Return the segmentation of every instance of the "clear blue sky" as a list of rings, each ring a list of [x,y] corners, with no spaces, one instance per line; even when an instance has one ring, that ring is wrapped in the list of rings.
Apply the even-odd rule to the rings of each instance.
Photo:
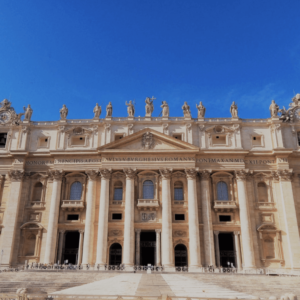
[[[300,27],[299,23],[300,1],[296,0],[164,0],[50,0],[0,0],[0,99],[9,98],[18,112],[23,111],[22,107],[30,103],[34,109],[32,120],[59,120],[59,110],[65,103],[69,109],[69,118],[92,118],[92,111],[97,101],[102,107],[102,118],[105,113],[105,107],[110,100],[113,104],[115,116],[127,116],[125,100],[136,99],[136,116],[145,116],[144,101],[146,96],[156,96],[154,116],[159,116],[161,101],[165,100],[170,104],[170,116],[182,116],[181,106],[185,100],[191,107],[193,117],[197,116],[196,104],[201,100],[207,108],[207,117],[230,117],[229,108],[232,101],[237,101],[240,118],[269,118],[268,106],[273,98],[281,106],[288,106],[294,93],[300,93]]]

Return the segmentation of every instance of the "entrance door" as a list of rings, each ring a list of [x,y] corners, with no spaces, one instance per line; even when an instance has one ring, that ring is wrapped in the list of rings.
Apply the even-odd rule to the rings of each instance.
[[[78,258],[79,241],[80,235],[78,231],[69,231],[71,232],[67,232],[65,236],[65,246],[63,252],[63,261],[68,260],[68,263],[73,264],[77,264]]]
[[[145,266],[148,264],[155,265],[156,247],[156,233],[154,232],[141,232],[140,243],[140,247],[141,247],[140,251],[141,255],[141,265]]]
[[[231,233],[219,233],[219,239],[220,259],[220,263],[222,267],[231,267],[231,263],[235,267],[236,267],[236,263],[234,247],[234,243],[233,234]]]
[[[122,261],[122,246],[118,243],[113,243],[110,248],[109,265],[120,265]]]
[[[175,267],[182,267],[187,266],[187,250],[186,246],[182,244],[177,244],[175,248]]]

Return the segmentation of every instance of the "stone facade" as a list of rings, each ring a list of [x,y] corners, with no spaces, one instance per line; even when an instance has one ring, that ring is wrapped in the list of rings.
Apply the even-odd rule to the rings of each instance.
[[[106,117],[100,119],[101,107],[97,105],[94,110],[94,119],[69,120],[66,106],[60,109],[60,121],[31,122],[32,107],[24,108],[25,120],[21,120],[22,114],[16,114],[8,101],[4,100],[0,109],[0,259],[2,268],[36,262],[48,264],[66,261],[86,267],[104,269],[106,265],[123,264],[128,271],[135,266],[149,263],[164,267],[165,271],[174,271],[175,266],[188,266],[189,271],[197,271],[206,266],[233,266],[239,269],[272,268],[300,269],[300,242],[299,237],[300,215],[300,120],[300,96],[296,95],[288,111],[279,109],[275,102],[270,105],[271,119],[239,119],[236,104],[231,105],[232,118],[205,118],[205,109],[201,102],[197,119],[192,119],[188,104],[183,105],[184,117],[170,117],[167,102],[162,103],[163,117],[152,117],[154,97],[146,99],[146,117],[134,117],[134,103],[128,103],[128,117],[113,117],[112,103],[107,106]]]

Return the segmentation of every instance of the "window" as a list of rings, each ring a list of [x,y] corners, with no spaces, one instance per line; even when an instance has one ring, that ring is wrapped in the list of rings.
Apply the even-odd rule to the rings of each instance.
[[[84,146],[85,144],[85,137],[83,136],[73,136],[71,140],[71,144],[74,146]]]
[[[5,148],[7,139],[7,133],[0,133],[0,148]]]
[[[120,213],[113,213],[112,216],[112,220],[122,220],[122,214]]]
[[[79,181],[75,181],[71,186],[70,193],[70,200],[81,200],[82,189],[82,185]]]
[[[49,138],[47,137],[43,137],[39,139],[39,144],[37,145],[41,148],[47,148],[48,146]]]
[[[79,215],[77,214],[71,214],[67,215],[67,220],[79,220]]]
[[[227,184],[225,182],[221,181],[217,183],[217,200],[223,200],[228,201],[228,191]]]
[[[122,139],[124,136],[124,134],[115,134],[115,141]]]
[[[113,200],[123,200],[123,188],[122,183],[123,182],[119,181],[115,183],[114,186],[114,195]]]
[[[252,139],[252,145],[255,146],[261,146],[262,144],[262,137],[260,136],[253,136]]]
[[[182,140],[182,134],[173,134],[173,136],[175,139]]]
[[[261,202],[268,202],[268,193],[266,184],[263,182],[259,182],[258,185],[258,201]]]
[[[230,222],[231,220],[231,216],[229,215],[219,215],[219,221],[222,222]]]
[[[150,180],[146,180],[145,182],[144,180],[143,187],[143,199],[154,199],[154,185],[152,181]]]
[[[275,257],[275,250],[274,239],[270,237],[266,237],[264,240],[265,245],[265,249],[266,259],[274,259]]]
[[[184,200],[183,189],[183,183],[181,181],[177,181],[176,183],[175,181],[174,188],[174,200]]]
[[[183,214],[175,214],[175,220],[185,220],[185,215]]]
[[[216,135],[218,136],[214,136],[213,135],[212,140],[213,145],[226,145],[226,136],[224,135]]]
[[[42,183],[39,182],[35,184],[33,192],[33,196],[32,201],[41,201],[42,199],[41,200],[42,195],[42,191],[43,187]]]

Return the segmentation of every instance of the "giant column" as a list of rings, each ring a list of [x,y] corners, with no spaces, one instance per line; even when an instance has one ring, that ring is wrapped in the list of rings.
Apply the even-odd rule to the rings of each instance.
[[[189,245],[190,259],[189,270],[197,270],[201,267],[200,248],[199,224],[198,215],[198,209],[197,196],[196,183],[197,169],[186,169],[185,171],[187,176],[188,188],[188,210],[189,232]]]
[[[244,264],[244,268],[247,269],[255,268],[255,261],[253,245],[251,231],[251,225],[250,218],[249,209],[247,201],[246,180],[247,173],[245,170],[235,171],[236,176],[238,193],[239,206],[240,210],[240,220],[241,234],[243,254]]]
[[[234,243],[235,247],[236,261],[236,265],[237,263],[236,267],[238,270],[242,269],[241,256],[240,247],[239,238],[239,234],[241,234],[237,231],[234,231]]]
[[[134,181],[136,170],[128,168],[130,169],[123,169],[126,176],[126,183],[125,206],[125,210],[124,231],[124,236],[123,259],[123,264],[127,267],[134,267]]]
[[[21,194],[22,186],[22,182],[24,171],[22,170],[12,170],[7,173],[10,179],[10,191],[8,199],[6,201],[6,210],[4,216],[4,220],[2,232],[1,243],[0,255],[2,255],[2,259],[1,268],[6,268],[11,266],[13,262],[13,257],[15,241],[15,236],[18,229],[17,227],[19,207],[20,203]]]
[[[160,248],[161,241],[160,237],[161,233],[161,229],[157,229],[155,230],[156,234],[156,266],[161,266],[161,246]]]
[[[135,229],[136,237],[136,247],[135,245],[136,249],[135,249],[136,251],[136,258],[135,263],[138,267],[140,264],[140,239],[141,229]]]
[[[98,175],[98,172],[94,170],[90,170],[86,171],[86,175],[87,174],[89,179],[88,181],[86,203],[86,214],[85,225],[83,245],[83,250],[82,265],[86,268],[88,264],[91,264],[92,257],[93,231],[94,225],[93,227],[94,221],[94,203],[95,195],[96,179]]]
[[[108,221],[109,199],[109,185],[111,174],[111,170],[105,169],[100,169],[101,179],[101,191],[100,195],[99,216],[98,224],[97,247],[97,251],[96,266],[98,264],[100,269],[104,269],[104,266],[107,262],[106,253],[107,255],[107,248],[108,226]]]
[[[63,175],[63,171],[59,170],[50,170],[49,173],[53,180],[51,201],[50,204],[49,218],[47,230],[46,244],[45,251],[44,262],[45,264],[54,263],[57,237],[57,231],[59,212],[61,189],[62,179]]]
[[[171,199],[170,180],[172,172],[172,169],[162,169],[160,171],[162,178],[162,239],[161,237],[162,245],[162,264],[166,270],[174,267],[173,252],[174,252],[173,248],[172,237],[172,216]]]
[[[215,252],[214,248],[213,229],[212,222],[211,205],[210,182],[210,172],[206,170],[200,172],[201,180],[201,189],[202,211],[203,226],[204,244],[204,253],[206,267],[207,266],[215,265]]]

